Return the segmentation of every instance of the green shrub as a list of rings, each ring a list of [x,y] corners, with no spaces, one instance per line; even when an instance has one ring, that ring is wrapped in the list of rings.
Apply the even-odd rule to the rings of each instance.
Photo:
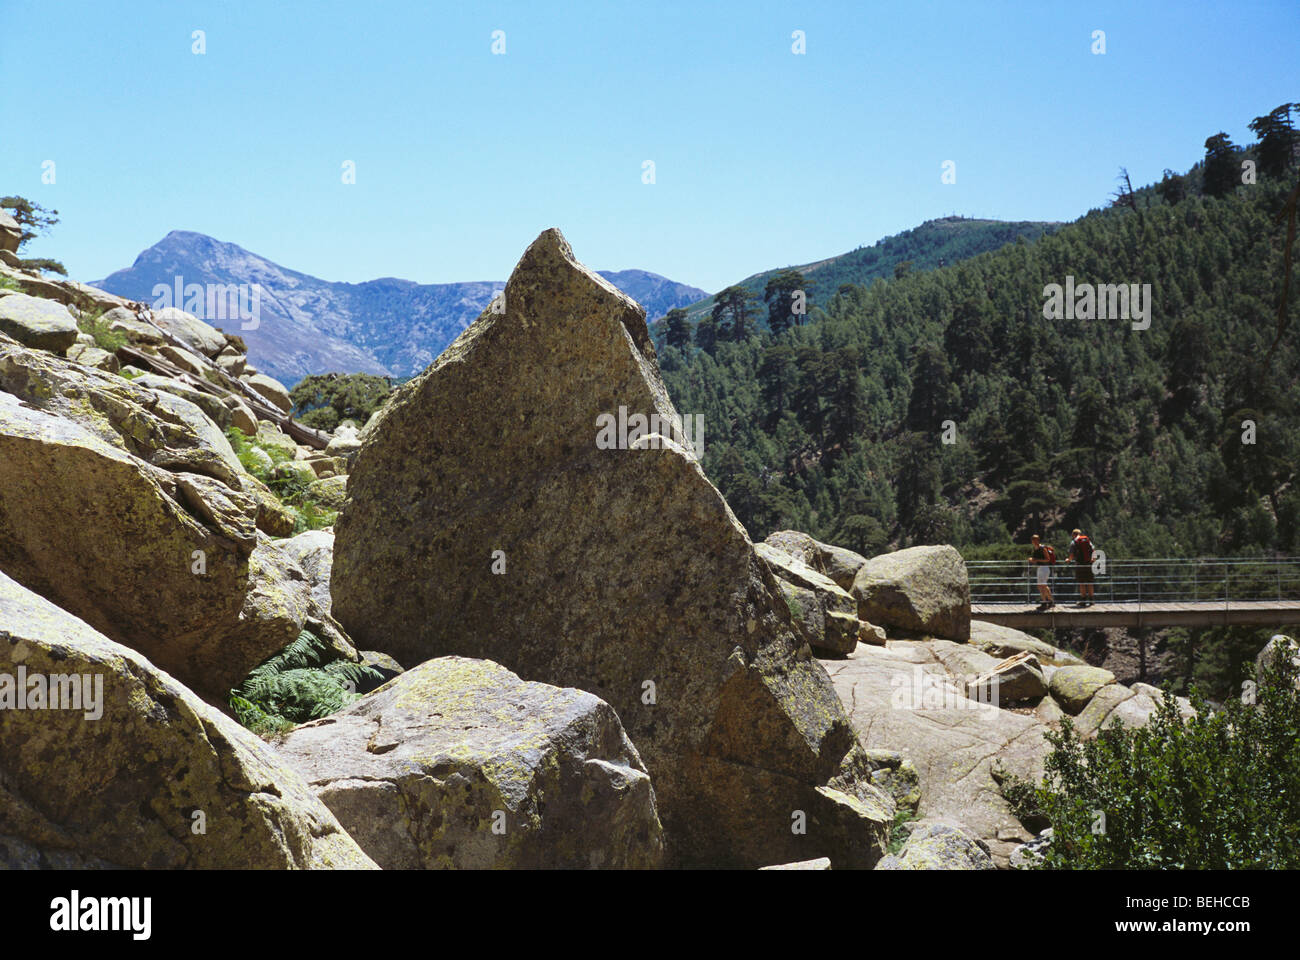
[[[1166,696],[1146,726],[1129,730],[1118,724],[1090,741],[1080,741],[1067,718],[1060,732],[1046,735],[1054,750],[1046,760],[1044,781],[1037,786],[1015,776],[1004,780],[1003,791],[1022,820],[1036,819],[1053,827],[1053,839],[1036,867],[1106,869],[1271,869],[1300,867],[1300,692],[1296,685],[1300,669],[1285,656],[1264,670],[1253,697],[1230,698],[1218,712],[1193,688],[1191,700],[1197,716],[1183,721],[1172,696]]]
[[[315,530],[333,526],[337,520],[338,511],[321,506],[315,502],[309,500],[294,508],[297,514],[297,521],[295,527],[294,535],[311,530]]]
[[[0,276],[0,289],[5,289],[22,292],[22,286],[15,280],[11,277],[7,276]]]
[[[242,432],[239,428],[232,426],[225,431],[225,435],[241,464],[248,473],[265,483],[268,481],[270,472],[252,451],[256,450],[263,450],[252,438]]]
[[[793,620],[797,623],[801,623],[805,613],[802,605],[796,597],[788,593],[782,588],[781,593]]]
[[[96,310],[82,313],[77,321],[78,328],[83,332],[92,336],[97,347],[110,353],[114,353],[128,342],[128,338],[125,332],[109,330],[109,323],[103,320],[103,311]]]
[[[386,402],[394,389],[394,382],[389,378],[360,373],[349,374],[327,373],[310,375],[301,380],[290,392],[294,416],[308,425],[331,430],[343,419],[353,419],[363,423]]]
[[[886,853],[891,854],[897,854],[902,848],[910,836],[910,832],[905,828],[906,824],[919,818],[915,809],[899,806],[897,810],[891,828],[890,837]]]
[[[311,495],[309,485],[296,475],[273,476],[274,467],[293,458],[282,450],[273,446],[264,446],[232,425],[225,434],[245,470],[266,485],[284,505],[296,514],[295,526],[292,535],[332,526],[336,521],[338,512],[316,501]],[[271,458],[272,467],[268,470],[253,450],[260,450]]]
[[[51,272],[67,277],[67,269],[61,262],[48,258],[20,258],[18,268],[28,273]]]
[[[299,418],[300,422],[307,426],[324,431],[331,432],[339,425],[339,414],[333,407],[325,406],[311,410]]]
[[[284,732],[297,724],[328,716],[359,698],[355,689],[364,682],[383,683],[383,676],[374,668],[338,658],[325,642],[309,631],[303,631],[294,642],[256,667],[237,689],[231,689],[228,702],[233,715],[243,725],[259,735],[266,736]]]

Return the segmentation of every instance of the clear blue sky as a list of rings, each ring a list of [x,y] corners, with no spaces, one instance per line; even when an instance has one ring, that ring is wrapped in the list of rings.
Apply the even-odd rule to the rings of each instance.
[[[597,269],[644,268],[712,291],[760,269],[819,259],[950,213],[1006,219],[1070,220],[1104,201],[1122,164],[1139,184],[1199,160],[1205,138],[1221,129],[1245,143],[1251,118],[1300,95],[1300,2],[945,3],[533,2],[528,3],[314,2],[79,2],[0,0],[0,193],[17,193],[60,211],[62,222],[28,254],[61,258],[75,278],[92,279],[124,266],[173,228],[201,231],[325,279],[356,281],[391,275],[426,282],[502,279],[537,232],[559,225],[583,260]],[[956,161],[957,184],[939,182],[944,160]],[[506,55],[491,54],[493,30],[506,31]],[[1093,55],[1091,32],[1106,31],[1106,55]],[[192,54],[192,30],[206,31],[206,54]],[[356,185],[340,183],[344,160],[356,162]],[[793,30],[806,33],[806,55],[791,53]],[[656,163],[656,184],[642,184],[642,161]],[[56,184],[40,182],[45,160],[55,160]]]

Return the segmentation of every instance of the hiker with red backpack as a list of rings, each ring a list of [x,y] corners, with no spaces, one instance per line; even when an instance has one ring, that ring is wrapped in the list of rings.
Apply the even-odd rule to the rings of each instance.
[[[1052,569],[1056,562],[1055,552],[1052,546],[1040,543],[1040,537],[1036,534],[1031,537],[1032,549],[1028,562],[1035,569],[1037,586],[1042,602],[1038,609],[1045,610],[1055,605],[1054,599],[1049,585]]]
[[[1075,579],[1079,589],[1080,599],[1076,606],[1083,607],[1092,605],[1094,601],[1094,578],[1092,566],[1094,555],[1094,549],[1089,537],[1077,528],[1072,531],[1071,547],[1067,559],[1074,563]]]

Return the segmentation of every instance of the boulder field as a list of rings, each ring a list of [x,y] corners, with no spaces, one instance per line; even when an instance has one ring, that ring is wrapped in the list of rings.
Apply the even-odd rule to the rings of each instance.
[[[580,263],[558,230],[546,230],[525,251],[503,293],[424,373],[403,385],[359,433],[349,422],[327,436],[294,421],[289,391],[250,364],[242,340],[176,308],[155,311],[92,288],[0,265],[0,691],[0,868],[534,869],[691,867],[985,869],[1027,864],[1046,841],[1016,819],[1000,788],[1007,774],[1041,777],[1049,731],[1068,717],[1084,738],[1116,724],[1143,725],[1164,696],[1023,632],[972,620],[965,564],[951,546],[919,546],[869,558],[788,529],[755,544],[699,465],[700,426],[688,431],[665,391],[642,308]],[[230,692],[308,633],[358,678],[328,709],[259,739],[235,721]],[[271,487],[302,489],[339,514],[333,529],[308,529]],[[1258,662],[1295,654],[1294,641],[1276,636]],[[0,217],[0,250],[11,252],[12,230]]]

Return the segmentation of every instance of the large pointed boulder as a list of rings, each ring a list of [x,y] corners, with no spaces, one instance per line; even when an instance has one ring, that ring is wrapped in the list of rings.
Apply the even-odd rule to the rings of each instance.
[[[559,231],[547,230],[527,249],[500,298],[422,374],[402,387],[364,429],[336,534],[333,580],[334,613],[364,648],[381,650],[410,665],[449,653],[496,661],[527,679],[586,690],[613,705],[650,771],[673,863],[758,866],[830,856],[837,866],[871,866],[880,856],[894,801],[870,783],[871,769],[826,674],[801,641],[773,575],[690,449],[703,438],[698,420],[684,430],[663,385],[641,307],[578,262]]]

